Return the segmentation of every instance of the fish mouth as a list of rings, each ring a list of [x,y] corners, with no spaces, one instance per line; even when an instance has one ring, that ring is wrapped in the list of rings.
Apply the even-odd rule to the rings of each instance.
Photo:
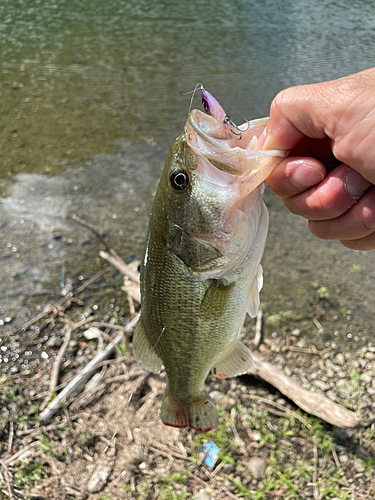
[[[194,108],[189,115],[185,127],[185,135],[187,143],[197,157],[205,158],[217,169],[228,174],[235,175],[251,181],[252,190],[267,178],[278,163],[287,155],[288,151],[272,150],[255,150],[256,145],[267,124],[268,118],[255,119],[236,128],[241,134],[234,133],[233,128],[230,123],[221,122],[214,118]]]

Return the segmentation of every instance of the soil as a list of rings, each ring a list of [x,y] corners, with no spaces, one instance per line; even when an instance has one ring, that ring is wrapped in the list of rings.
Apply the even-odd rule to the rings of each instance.
[[[56,415],[46,426],[37,421],[41,410],[118,332],[112,325],[126,325],[130,312],[120,317],[116,312],[116,299],[110,299],[105,307],[96,307],[95,293],[88,301],[77,293],[73,302],[67,299],[60,308],[55,307],[35,324],[40,326],[30,333],[30,342],[40,346],[48,344],[46,362],[25,365],[16,373],[8,373],[0,379],[0,394],[3,404],[0,415],[0,498],[117,500],[121,499],[172,500],[191,498],[196,500],[242,498],[261,500],[292,499],[375,499],[375,413],[375,347],[370,343],[355,352],[343,352],[335,345],[318,349],[305,341],[302,329],[296,327],[301,318],[268,316],[265,310],[262,340],[258,348],[266,360],[281,368],[308,390],[325,394],[333,400],[357,412],[363,424],[355,429],[339,429],[303,412],[271,386],[249,375],[227,380],[207,379],[207,390],[218,406],[220,415],[220,429],[204,434],[167,427],[161,423],[159,415],[165,384],[165,373],[157,375],[144,372],[134,361],[127,343],[120,345],[113,359],[103,363],[94,377]],[[51,392],[49,387],[53,363],[63,343],[67,325],[80,322],[81,326],[73,329],[59,372],[59,385]],[[205,461],[204,445],[211,442],[219,448],[215,466],[211,468]],[[106,324],[97,338],[87,333],[92,320]],[[328,298],[323,296],[311,302],[327,311],[331,308]],[[246,323],[245,343],[255,335],[255,321]],[[119,286],[113,288],[113,297],[124,295]],[[324,327],[325,317],[322,313],[317,321],[317,327]],[[311,322],[310,309],[305,316]]]

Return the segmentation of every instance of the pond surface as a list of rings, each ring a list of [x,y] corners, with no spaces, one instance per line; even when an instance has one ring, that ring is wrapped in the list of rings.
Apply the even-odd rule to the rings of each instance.
[[[87,279],[94,271],[100,246],[92,234],[72,223],[68,216],[76,214],[91,222],[122,257],[141,254],[152,200],[168,148],[185,123],[190,96],[182,96],[200,81],[222,103],[235,122],[267,115],[271,101],[278,91],[289,86],[336,78],[374,66],[375,26],[372,1],[347,0],[328,3],[322,0],[232,0],[176,2],[172,1],[70,0],[4,0],[0,6],[0,93],[2,104],[0,119],[0,326],[3,367],[9,331],[37,313],[50,296],[38,296],[46,290],[59,291],[62,269],[65,277]],[[336,242],[320,242],[309,233],[305,221],[290,214],[275,195],[268,189],[265,197],[271,216],[269,237],[264,259],[265,284],[262,294],[263,307],[268,315],[302,315],[321,295],[328,294],[329,306],[323,319],[324,333],[308,319],[303,331],[309,344],[352,343],[354,348],[374,338],[375,254],[349,251]]]

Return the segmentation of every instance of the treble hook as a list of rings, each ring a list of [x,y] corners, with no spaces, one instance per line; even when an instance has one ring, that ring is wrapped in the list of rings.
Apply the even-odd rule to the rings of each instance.
[[[242,130],[230,119],[229,115],[226,115],[223,122],[225,124],[229,124],[235,128],[238,132],[236,132],[232,130],[231,131],[234,135],[239,136],[239,140],[241,140],[242,136],[242,132],[246,132],[250,127],[250,125],[249,121],[245,118],[247,124],[247,128]]]

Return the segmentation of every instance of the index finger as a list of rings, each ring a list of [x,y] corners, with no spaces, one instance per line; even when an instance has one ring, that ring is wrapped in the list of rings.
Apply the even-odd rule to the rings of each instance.
[[[289,150],[297,146],[300,141],[305,137],[316,139],[322,139],[327,137],[327,124],[330,119],[330,105],[323,83],[290,88],[282,91],[276,96],[271,105],[269,118],[266,130],[266,138],[263,149],[274,149]]]

